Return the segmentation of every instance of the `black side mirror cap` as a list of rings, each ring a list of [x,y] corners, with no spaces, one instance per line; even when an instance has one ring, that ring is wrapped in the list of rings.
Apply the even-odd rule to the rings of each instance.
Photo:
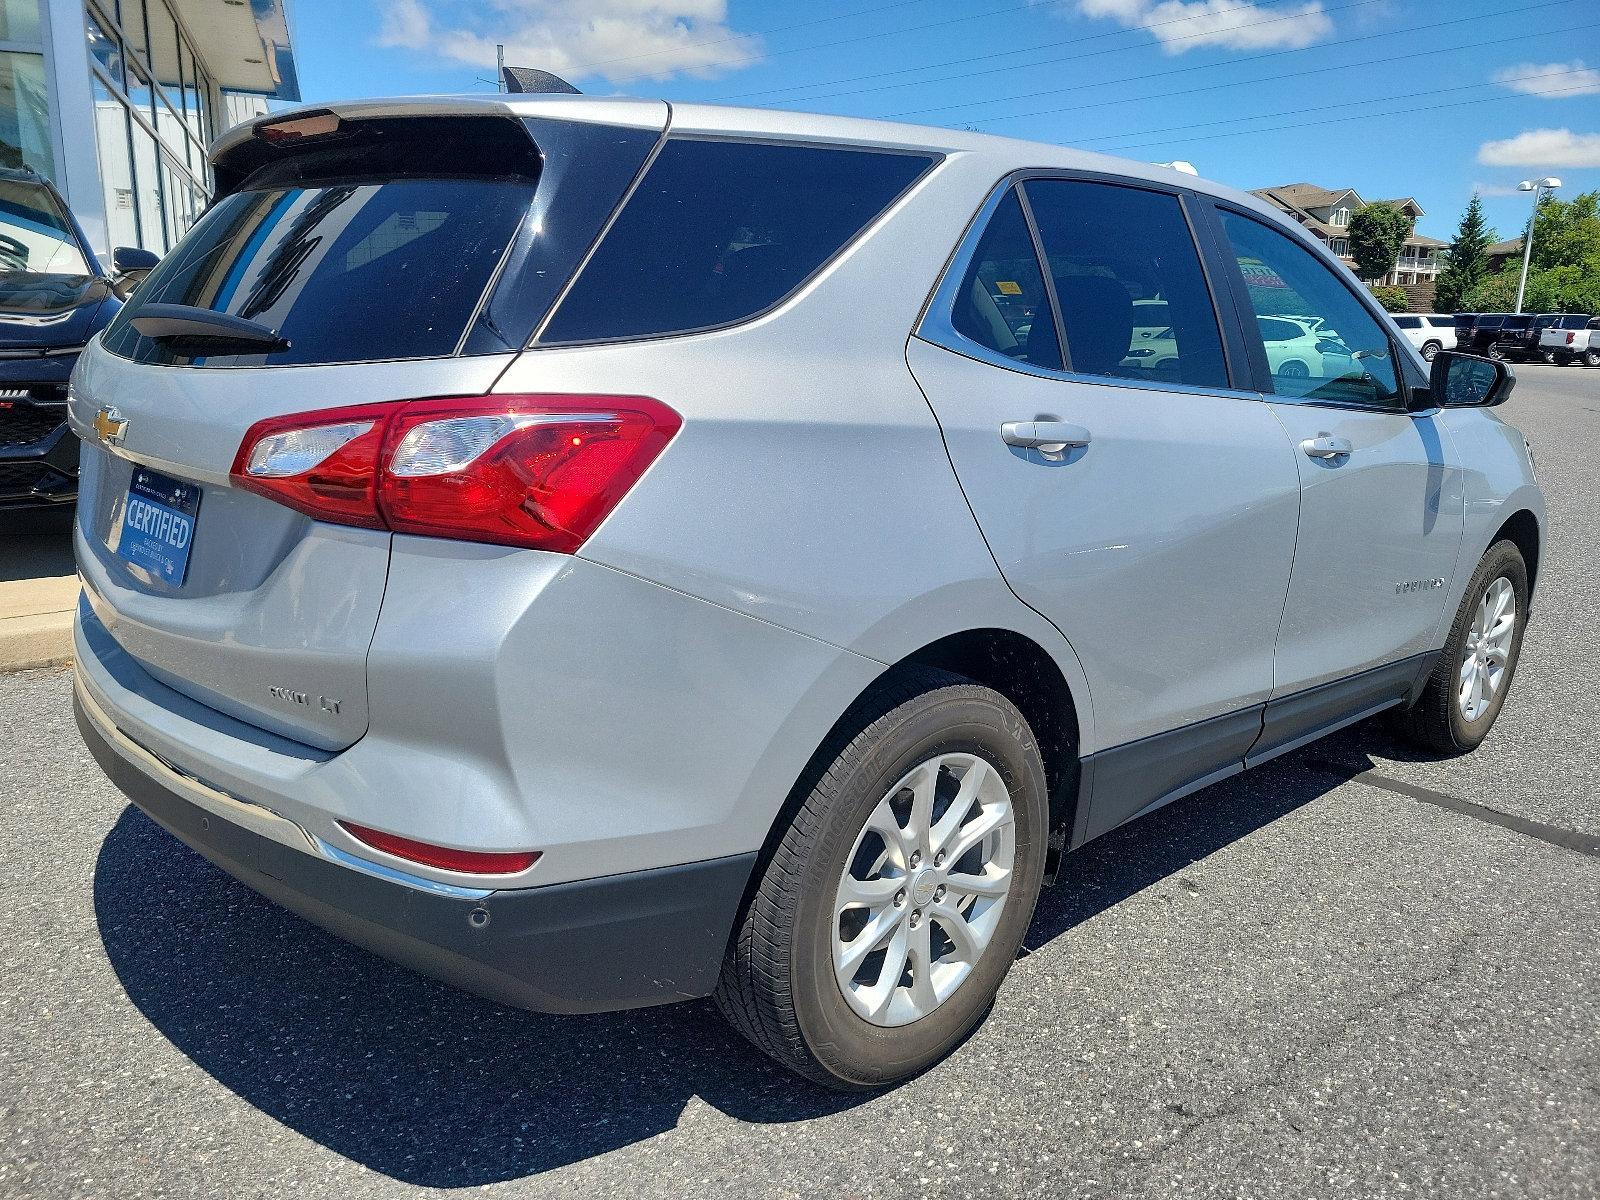
[[[1413,394],[1412,411],[1433,407],[1493,407],[1504,403],[1511,397],[1516,381],[1515,373],[1505,362],[1454,351],[1439,351],[1430,364],[1430,383],[1426,390],[1419,389]]]
[[[152,251],[137,247],[123,246],[114,248],[112,255],[112,265],[114,273],[121,275],[137,272],[147,272],[155,268],[160,263],[160,257]]]

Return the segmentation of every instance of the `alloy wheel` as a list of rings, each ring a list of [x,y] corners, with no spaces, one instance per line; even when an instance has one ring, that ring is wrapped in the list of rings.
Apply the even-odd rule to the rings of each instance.
[[[985,759],[971,753],[947,753],[928,759],[910,770],[877,804],[851,848],[836,891],[832,935],[834,966],[840,990],[855,1013],[877,1026],[901,1026],[923,1018],[943,1004],[971,974],[993,936],[1009,897],[1016,854],[1016,821],[1011,796],[998,770]]]
[[[1481,600],[1472,624],[1467,633],[1459,675],[1458,705],[1467,722],[1477,721],[1489,708],[1505,683],[1517,615],[1515,590],[1507,578],[1500,576],[1490,583]]]

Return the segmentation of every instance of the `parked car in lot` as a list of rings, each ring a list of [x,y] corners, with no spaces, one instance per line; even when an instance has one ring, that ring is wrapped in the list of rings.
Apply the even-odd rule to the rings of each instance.
[[[1496,360],[1506,359],[1519,360],[1532,356],[1537,343],[1532,314],[1488,313],[1474,315],[1465,332],[1457,324],[1457,348],[1465,352],[1483,355]]]
[[[673,103],[619,99],[517,96],[386,100],[276,114],[227,132],[212,151],[219,198],[83,356],[73,379],[72,425],[86,442],[75,546],[85,589],[75,623],[75,699],[82,736],[108,775],[152,818],[253,888],[351,941],[501,1001],[555,1013],[624,1008],[708,995],[753,1043],[802,1076],[844,1089],[883,1086],[931,1066],[982,1021],[1024,938],[1041,887],[1073,849],[1169,802],[1380,711],[1434,752],[1469,751],[1489,732],[1511,686],[1544,541],[1543,504],[1523,437],[1498,414],[1515,381],[1505,365],[1442,351],[1428,368],[1352,274],[1298,226],[1253,197],[1167,168],[951,130]],[[1137,298],[1161,297],[1174,357],[1159,377],[1131,364]],[[1290,360],[1269,347],[1277,334],[1318,351]]]
[[[1600,319],[1583,314],[1563,314],[1541,328],[1539,345],[1540,355],[1545,361],[1562,365],[1580,362],[1586,366],[1600,366]]]
[[[1453,349],[1457,347],[1456,320],[1451,314],[1396,314],[1393,319],[1407,341],[1419,351],[1425,361],[1431,362],[1434,356],[1441,350]]]
[[[104,273],[63,200],[50,183],[29,170],[0,168],[0,511],[70,504],[76,495],[79,445],[66,426],[68,378],[84,345],[121,307],[112,278]]]

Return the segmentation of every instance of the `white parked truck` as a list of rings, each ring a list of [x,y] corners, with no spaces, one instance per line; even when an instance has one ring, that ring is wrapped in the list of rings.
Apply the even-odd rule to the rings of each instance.
[[[1542,331],[1539,341],[1539,353],[1546,361],[1564,365],[1577,361],[1589,367],[1600,366],[1600,317],[1575,314],[1561,317]]]

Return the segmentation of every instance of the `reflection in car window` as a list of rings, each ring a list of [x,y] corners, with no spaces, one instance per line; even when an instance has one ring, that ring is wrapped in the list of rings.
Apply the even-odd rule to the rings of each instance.
[[[1190,231],[1178,199],[1170,194],[1107,184],[1051,179],[1025,183],[1061,310],[1071,368],[1076,373],[1199,386],[1226,387],[1228,383],[1217,319]]]
[[[29,275],[82,277],[89,275],[91,271],[63,210],[42,182],[12,177],[0,179],[0,273],[25,273]]]
[[[952,313],[952,326],[967,339],[1018,361],[1058,370],[1063,366],[1054,324],[1034,246],[1014,190],[1008,193],[990,219],[956,297]]]
[[[1396,406],[1400,397],[1389,341],[1381,325],[1327,266],[1291,239],[1250,218],[1224,211],[1221,218],[1238,262],[1258,324],[1275,394],[1309,399]]]

